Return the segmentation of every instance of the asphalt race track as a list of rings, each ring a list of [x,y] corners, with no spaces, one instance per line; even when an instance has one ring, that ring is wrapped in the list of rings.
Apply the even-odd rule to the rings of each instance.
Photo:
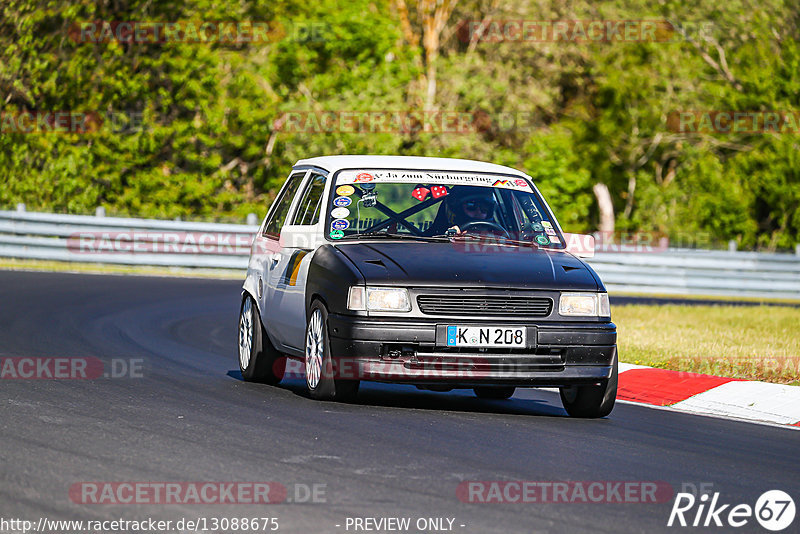
[[[712,484],[724,503],[753,505],[764,490],[780,489],[796,497],[800,494],[800,431],[676,413],[620,403],[607,420],[568,419],[555,392],[522,389],[510,401],[478,401],[470,391],[435,393],[404,386],[364,384],[356,404],[322,403],[307,399],[302,381],[293,379],[278,387],[246,383],[240,380],[235,347],[241,283],[236,281],[19,272],[0,272],[0,357],[89,357],[104,360],[107,372],[118,361],[142,367],[134,375],[83,380],[0,379],[0,516],[27,519],[195,519],[199,517],[277,517],[281,532],[346,532],[347,517],[410,517],[412,526],[418,518],[454,518],[453,532],[686,532],[698,529],[666,527],[673,499],[660,503],[461,503],[455,492],[461,481],[665,481],[677,492],[684,485]],[[84,481],[273,481],[285,485],[293,502],[313,485],[324,490],[315,503],[249,504],[84,504],[71,501],[69,487]],[[737,532],[765,532],[753,518]],[[798,532],[799,517],[787,531]]]

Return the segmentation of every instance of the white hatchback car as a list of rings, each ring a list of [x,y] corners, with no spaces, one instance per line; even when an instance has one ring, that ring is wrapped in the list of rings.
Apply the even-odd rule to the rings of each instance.
[[[565,234],[530,177],[515,169],[483,162],[454,159],[389,156],[329,156],[298,161],[275,200],[254,239],[243,291],[239,327],[239,362],[244,379],[277,384],[283,377],[287,357],[303,362],[309,395],[317,399],[353,398],[361,380],[405,383],[437,391],[471,387],[480,398],[506,399],[519,387],[559,387],[565,409],[573,416],[602,417],[612,411],[617,387],[616,326],[611,322],[608,296],[598,274],[569,250],[570,234]]]

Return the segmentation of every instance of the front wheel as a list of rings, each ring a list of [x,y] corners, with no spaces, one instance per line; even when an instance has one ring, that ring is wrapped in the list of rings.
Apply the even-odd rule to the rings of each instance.
[[[253,299],[250,295],[246,295],[242,302],[240,311],[238,344],[240,369],[242,376],[245,381],[261,382],[273,385],[278,384],[283,378],[285,370],[286,358],[275,349],[264,331],[258,310]]]
[[[336,379],[330,349],[327,325],[328,314],[326,308],[318,301],[314,301],[311,308],[307,325],[305,345],[305,371],[307,388],[312,398],[319,400],[352,400],[357,394],[359,386],[359,380]]]
[[[618,383],[618,365],[617,358],[615,354],[613,363],[611,376],[599,384],[584,386],[572,386],[560,388],[560,394],[563,405],[569,415],[573,417],[590,418],[598,418],[608,416],[614,407]]]

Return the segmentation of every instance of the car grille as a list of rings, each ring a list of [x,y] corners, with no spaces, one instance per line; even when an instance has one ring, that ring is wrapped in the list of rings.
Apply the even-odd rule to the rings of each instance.
[[[553,303],[552,299],[547,297],[482,296],[446,295],[420,295],[416,299],[422,313],[434,315],[497,316],[546,317],[550,315]]]

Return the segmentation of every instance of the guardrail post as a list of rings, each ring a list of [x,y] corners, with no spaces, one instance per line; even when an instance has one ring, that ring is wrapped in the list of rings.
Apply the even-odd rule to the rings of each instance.
[[[736,252],[737,250],[737,244],[735,240],[729,240],[728,245],[728,251],[731,252]]]
[[[795,254],[798,256],[800,256],[800,244],[797,244],[795,248]]]
[[[95,216],[98,217],[105,217],[106,215],[106,211],[104,207],[100,206],[101,207],[97,207],[96,210]]]
[[[249,213],[246,219],[246,223],[249,225],[254,225],[258,224],[257,214],[253,213]]]
[[[25,212],[26,210],[26,205],[23,203],[17,203],[16,207],[16,211],[19,212]]]

